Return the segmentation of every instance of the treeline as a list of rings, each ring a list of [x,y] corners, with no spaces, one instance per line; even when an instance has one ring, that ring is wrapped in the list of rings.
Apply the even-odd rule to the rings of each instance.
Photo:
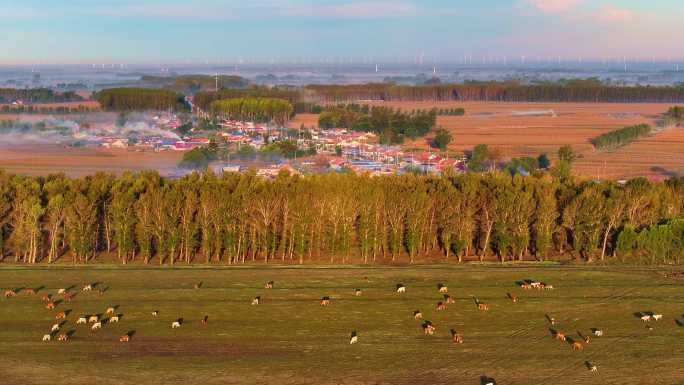
[[[328,108],[319,114],[319,128],[345,128],[357,131],[372,132],[379,135],[381,144],[402,144],[405,138],[415,139],[425,135],[436,125],[437,108],[428,111],[420,110],[415,110],[409,113],[402,110],[385,107],[369,107],[368,105],[348,104]]]
[[[201,91],[214,91],[218,86],[218,89],[231,88],[243,88],[249,86],[249,81],[239,76],[229,75],[219,75],[218,77],[209,75],[181,75],[170,77],[143,75],[139,81],[144,85],[155,86],[186,94],[194,94]]]
[[[72,91],[58,92],[45,88],[20,89],[10,88],[0,88],[0,103],[11,103],[19,100],[25,103],[45,103],[60,102],[83,101],[82,97]]]
[[[284,99],[293,104],[301,100],[300,91],[289,87],[284,88],[272,87],[254,87],[243,89],[224,89],[217,92],[200,92],[195,95],[193,101],[194,105],[204,111],[208,111],[212,102],[219,100],[242,98],[267,98]]]
[[[684,177],[654,184],[644,179],[633,179],[623,186],[613,183],[578,182],[571,179],[561,182],[547,174],[531,177],[511,176],[505,173],[432,176],[412,175],[374,177],[336,173],[294,177],[283,171],[274,181],[258,177],[254,173],[192,174],[177,180],[164,179],[154,172],[126,173],[119,177],[101,173],[80,179],[69,179],[62,176],[36,177],[16,176],[0,173],[0,259],[26,263],[65,261],[85,263],[98,259],[114,258],[120,263],[243,263],[255,261],[366,263],[467,260],[543,260],[571,254],[575,259],[667,264],[684,263]]]
[[[210,106],[210,112],[215,116],[243,121],[267,123],[274,122],[279,125],[283,126],[287,122],[294,111],[292,104],[286,100],[273,98],[236,98],[232,99],[219,100],[212,102]]]
[[[126,112],[130,111],[165,110],[184,111],[188,108],[185,102],[183,95],[172,91],[155,89],[135,88],[114,88],[110,89],[105,89],[95,94],[94,99],[98,101],[104,110]]]
[[[614,148],[628,144],[642,136],[647,135],[652,131],[652,127],[647,124],[641,124],[639,125],[629,126],[603,134],[595,138],[591,139],[591,143],[598,149]]]
[[[561,84],[541,84],[527,85],[516,82],[468,82],[464,84],[440,84],[411,86],[388,83],[379,83],[348,85],[309,85],[304,88],[304,100],[319,103],[346,103],[361,100],[392,101],[486,101],[509,102],[600,102],[623,103],[646,102],[667,102],[674,103],[684,101],[684,87],[618,86],[589,82]]]
[[[77,107],[63,106],[45,106],[23,105],[4,105],[0,107],[0,113],[5,114],[56,114],[60,115],[65,114],[75,114],[95,111],[99,108],[79,104]]]

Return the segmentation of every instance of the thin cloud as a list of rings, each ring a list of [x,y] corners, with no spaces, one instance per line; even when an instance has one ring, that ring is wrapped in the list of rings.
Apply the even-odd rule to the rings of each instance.
[[[292,6],[284,8],[284,14],[289,16],[327,18],[377,18],[414,16],[422,13],[422,9],[411,3],[393,2],[387,2],[382,1],[378,2],[350,3],[327,5],[319,5],[311,4],[299,6]]]
[[[606,6],[601,8],[596,15],[596,19],[602,22],[607,23],[619,23],[631,21],[636,17],[635,13],[633,11],[612,6]]]
[[[586,0],[523,0],[526,4],[544,13],[560,13],[572,10],[582,4]]]

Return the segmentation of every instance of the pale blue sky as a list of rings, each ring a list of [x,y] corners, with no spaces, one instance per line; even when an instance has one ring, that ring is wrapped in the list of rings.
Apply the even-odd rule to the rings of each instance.
[[[453,60],[468,55],[520,56],[607,57],[682,57],[681,40],[684,35],[684,0],[330,0],[326,1],[290,0],[0,0],[0,63],[13,63],[168,62],[230,60],[238,58],[340,58],[411,59],[423,54],[427,60]]]

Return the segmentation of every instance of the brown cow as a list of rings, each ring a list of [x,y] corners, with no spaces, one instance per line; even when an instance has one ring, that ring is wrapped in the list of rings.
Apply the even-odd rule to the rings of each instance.
[[[445,310],[447,306],[442,302],[441,301],[437,303],[437,309],[438,311]]]
[[[130,340],[130,335],[126,334],[128,335],[124,335],[119,338],[119,341],[122,342],[129,342]]]
[[[42,301],[45,302],[49,302],[51,299],[51,295],[49,294],[45,294],[44,296],[43,294]]]
[[[208,323],[208,315],[205,315],[201,322],[203,325],[207,325]]]
[[[489,308],[487,304],[485,303],[478,303],[478,309],[484,311],[488,311]]]
[[[66,313],[63,311],[61,311],[57,313],[55,317],[57,319],[65,319],[66,317]]]
[[[324,297],[323,296],[320,302],[321,306],[328,306],[330,303],[330,298],[327,296]]]
[[[266,283],[264,287],[266,289],[272,289],[274,285],[274,281],[270,281]]]
[[[446,294],[443,297],[445,302],[448,304],[455,304],[455,301],[450,295]]]
[[[74,294],[70,293],[65,293],[64,296],[65,301],[67,302],[71,302],[73,299],[74,298]]]
[[[456,333],[453,333],[452,335],[452,339],[453,343],[458,344],[462,344],[463,342],[463,338],[460,334]]]
[[[67,334],[60,334],[58,337],[58,341],[60,341],[64,342],[68,341],[68,337],[69,338]]]
[[[33,288],[29,288],[25,290],[26,295],[34,295],[36,294],[34,289]]]
[[[48,302],[45,307],[46,309],[51,310],[55,308],[55,303],[53,302]]]
[[[16,292],[13,290],[6,290],[4,293],[5,298],[8,298],[16,296]]]
[[[513,302],[516,303],[518,302],[518,297],[514,295],[510,294],[512,293],[507,293],[508,298]]]
[[[566,341],[566,337],[563,333],[557,332],[554,337],[556,340],[561,341]]]
[[[572,349],[575,350],[583,350],[584,346],[581,342],[577,341],[579,342],[574,342],[572,345]]]

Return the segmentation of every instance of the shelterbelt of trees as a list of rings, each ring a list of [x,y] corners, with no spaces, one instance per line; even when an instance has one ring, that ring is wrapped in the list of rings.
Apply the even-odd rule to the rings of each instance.
[[[412,86],[381,83],[350,85],[309,85],[304,88],[304,97],[307,101],[321,103],[344,103],[363,100],[402,101],[487,101],[510,102],[617,102],[621,103],[642,102],[663,102],[674,103],[684,101],[684,87],[621,86],[609,85],[594,80],[578,81],[570,82],[526,85],[515,82],[468,82],[464,84],[437,84]]]
[[[598,149],[614,148],[628,144],[642,136],[648,135],[652,131],[652,127],[647,124],[641,124],[639,125],[629,126],[603,134],[595,138],[591,139],[591,143]]]
[[[283,171],[274,181],[262,178],[253,173],[193,174],[177,180],[163,179],[155,171],[116,177],[105,173],[74,180],[63,176],[31,177],[0,174],[0,259],[19,263],[86,262],[113,257],[121,263],[207,263],[226,264],[277,261],[289,263],[411,263],[416,261],[511,260],[542,260],[570,255],[577,259],[652,264],[680,264],[684,262],[684,178],[674,178],[662,183],[652,183],[645,179],[633,179],[622,186],[612,182],[596,183],[557,178],[547,173],[531,177],[513,176],[502,173],[432,176],[413,174],[377,177],[337,173],[295,177]]]
[[[225,118],[229,118],[242,121],[260,122],[261,123],[274,122],[282,126],[289,120],[294,111],[292,104],[286,100],[274,98],[234,98],[214,101],[210,105],[210,110],[213,115]]]
[[[45,106],[23,105],[3,105],[0,109],[0,113],[5,114],[70,114],[90,112],[100,110],[96,106],[78,105],[77,107],[61,106]]]
[[[319,116],[319,128],[344,128],[359,131],[372,132],[379,135],[381,144],[395,144],[402,143],[406,137],[413,139],[426,135],[435,126],[438,110],[415,110],[411,112],[405,112],[401,110],[385,107],[351,104],[326,108]]]
[[[25,103],[42,103],[63,102],[80,101],[84,99],[73,91],[58,92],[45,88],[22,89],[8,88],[0,88],[0,103],[10,103],[19,100],[23,101]]]
[[[228,88],[241,88],[246,87],[250,84],[248,80],[239,76],[229,75],[220,75],[217,77],[209,75],[182,75],[169,77],[144,75],[139,82],[146,86],[155,86],[186,94],[194,94],[201,91],[214,90],[218,86],[219,89]]]
[[[157,89],[133,88],[113,88],[102,90],[94,95],[94,99],[99,102],[103,110],[112,111],[123,111],[170,110],[179,111],[188,110],[183,95],[172,91]]]
[[[201,92],[197,93],[194,97],[193,102],[200,110],[208,111],[211,105],[214,101],[230,99],[249,98],[270,98],[283,99],[293,104],[301,100],[301,94],[299,90],[289,87],[282,88],[276,87],[252,87],[243,89],[222,89],[217,92],[213,91]]]

